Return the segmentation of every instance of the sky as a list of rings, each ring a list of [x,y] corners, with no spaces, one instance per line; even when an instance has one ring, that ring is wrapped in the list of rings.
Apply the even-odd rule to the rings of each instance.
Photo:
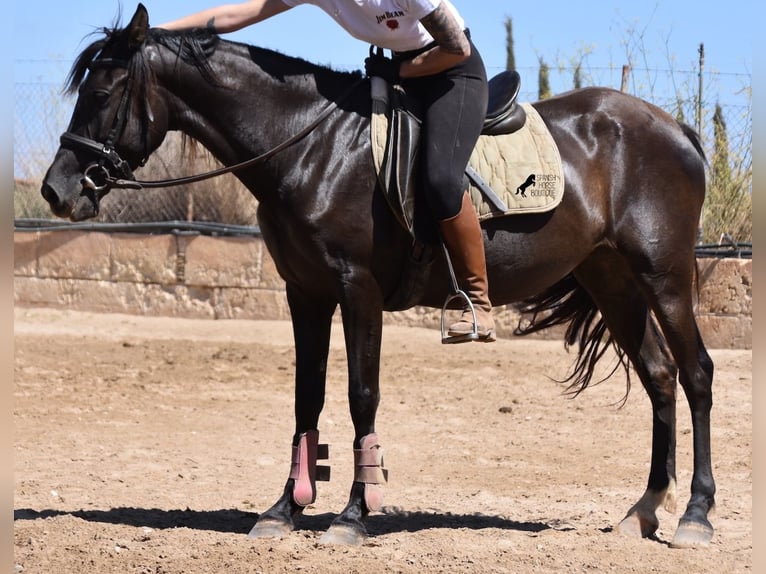
[[[544,61],[551,70],[550,81],[553,94],[571,89],[573,63],[580,60],[585,85],[601,85],[620,89],[623,65],[632,62],[635,72],[628,90],[671,111],[676,90],[696,94],[700,44],[704,44],[706,77],[715,79],[705,84],[705,104],[721,103],[725,110],[737,110],[741,133],[747,133],[742,117],[748,118],[750,101],[743,88],[751,85],[757,15],[753,0],[597,0],[526,2],[478,0],[452,0],[471,30],[473,40],[484,58],[489,78],[506,68],[506,18],[512,19],[516,68],[522,75],[521,101],[537,100],[539,61]],[[26,150],[49,155],[57,148],[58,134],[65,129],[74,101],[59,94],[74,59],[95,37],[92,33],[117,21],[127,25],[138,3],[130,0],[15,1],[13,33],[14,131],[14,173],[25,176],[18,164]],[[361,69],[370,46],[351,37],[317,7],[303,4],[271,19],[223,37],[277,51],[341,70]],[[153,26],[179,17],[215,5],[207,0],[143,0]],[[49,84],[62,106],[32,100],[40,84]],[[56,109],[55,127],[41,130],[40,114],[50,114]],[[30,107],[35,118],[27,118]]]
[[[696,70],[699,44],[705,45],[705,70],[732,74],[751,74],[756,14],[753,0],[695,0],[598,0],[527,2],[476,0],[453,0],[472,32],[473,39],[483,56],[490,76],[505,68],[506,61],[504,21],[512,17],[516,66],[522,73],[527,89],[537,85],[536,73],[540,57],[552,68],[586,54],[585,66],[597,71],[598,81],[619,87],[620,71],[632,52],[646,68]],[[62,83],[74,57],[89,43],[83,39],[95,29],[112,24],[117,16],[126,24],[138,5],[128,0],[24,1],[17,0],[15,6],[14,45],[14,82],[52,81]],[[341,70],[361,68],[369,46],[350,37],[317,7],[305,5],[225,37],[300,57]],[[209,7],[214,3],[202,0],[144,0],[152,24],[158,25],[177,17]]]

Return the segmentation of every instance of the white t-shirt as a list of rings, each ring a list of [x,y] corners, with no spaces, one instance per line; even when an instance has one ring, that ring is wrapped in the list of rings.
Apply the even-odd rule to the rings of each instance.
[[[449,0],[281,0],[287,5],[292,7],[302,4],[312,4],[323,10],[334,19],[352,36],[373,45],[399,52],[414,50],[424,47],[434,40],[420,22],[422,18],[434,11],[442,2],[453,14],[460,28],[465,28],[464,21]]]

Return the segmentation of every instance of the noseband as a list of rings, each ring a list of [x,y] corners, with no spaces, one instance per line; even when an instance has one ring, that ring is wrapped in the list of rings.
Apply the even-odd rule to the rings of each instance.
[[[84,171],[83,180],[83,186],[97,193],[107,193],[111,187],[132,187],[140,189],[141,185],[136,182],[133,173],[127,161],[122,159],[114,148],[108,142],[103,144],[91,139],[68,132],[64,132],[60,139],[61,146],[84,149],[98,156],[98,161],[90,163]],[[114,178],[113,173],[117,174],[119,178]]]

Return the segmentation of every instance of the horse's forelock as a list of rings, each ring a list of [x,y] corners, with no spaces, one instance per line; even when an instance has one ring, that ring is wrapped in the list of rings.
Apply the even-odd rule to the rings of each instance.
[[[65,85],[65,93],[70,94],[76,93],[87,73],[91,64],[101,52],[107,44],[109,36],[106,36],[93,42],[84,49],[77,57],[67,77]]]
[[[104,27],[92,34],[101,33],[100,37],[88,45],[77,57],[68,75],[65,85],[65,93],[72,94],[78,90],[91,66],[104,51],[126,52],[118,58],[127,61],[133,60],[140,50],[129,51],[127,47],[127,30],[115,26],[111,28]],[[115,57],[115,54],[110,54],[110,57]]]

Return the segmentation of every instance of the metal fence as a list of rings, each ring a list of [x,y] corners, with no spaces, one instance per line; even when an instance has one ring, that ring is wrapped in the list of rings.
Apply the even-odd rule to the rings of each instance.
[[[665,70],[632,70],[626,86],[622,68],[580,70],[579,75],[584,85],[624,86],[630,92],[654,103],[690,124],[702,127],[701,136],[709,158],[713,151],[712,119],[715,107],[719,105],[725,117],[728,141],[735,160],[751,166],[752,124],[750,75],[712,72]],[[16,220],[30,219],[24,226],[53,218],[39,193],[41,180],[57,149],[59,136],[66,129],[74,100],[62,95],[62,83],[40,82],[14,84],[15,111],[14,116],[14,168],[15,178],[14,201]],[[176,188],[145,190],[114,190],[104,200],[99,221],[126,224],[170,221],[179,222],[204,222],[235,226],[256,226],[256,201],[234,176],[229,176]],[[216,164],[204,150],[190,161],[178,161],[185,153],[181,137],[170,137],[137,175],[141,179],[165,179],[198,173],[214,168]],[[558,67],[549,72],[554,93],[570,89],[573,85],[574,68]],[[520,101],[537,100],[537,69],[519,69],[523,79]],[[703,85],[706,90],[701,94],[698,87]]]

